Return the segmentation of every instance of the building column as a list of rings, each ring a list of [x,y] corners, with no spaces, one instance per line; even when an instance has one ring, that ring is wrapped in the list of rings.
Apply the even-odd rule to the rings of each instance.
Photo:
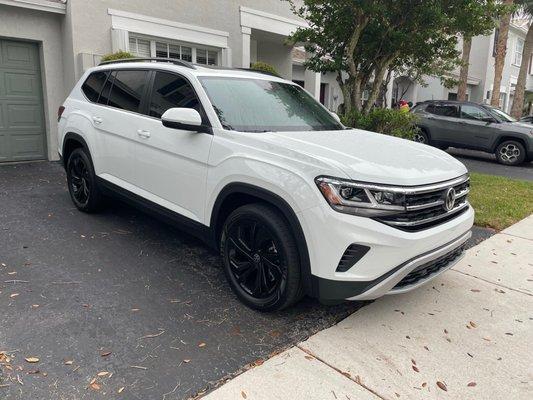
[[[129,51],[129,32],[125,30],[117,29],[111,29],[112,41],[112,52],[125,51]]]
[[[251,41],[250,43],[251,35],[251,28],[247,27],[241,27],[242,37],[242,67],[245,68],[250,68],[251,54],[250,56],[251,50]]]
[[[321,73],[306,69],[304,75],[304,87],[307,91],[313,95],[316,100],[320,101],[321,78]]]
[[[391,108],[392,107],[392,103],[394,86],[395,75],[394,72],[391,72],[390,80],[387,86],[386,99],[387,108]]]

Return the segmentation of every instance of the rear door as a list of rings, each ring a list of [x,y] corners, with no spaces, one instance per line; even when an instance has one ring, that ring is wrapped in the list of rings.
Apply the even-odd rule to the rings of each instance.
[[[173,72],[159,71],[152,71],[151,85],[145,110],[146,114],[137,126],[136,147],[136,185],[142,190],[142,196],[182,215],[199,222],[203,221],[204,207],[207,173],[207,162],[213,138],[211,134],[167,128],[162,125],[161,116],[167,109],[176,107],[191,108],[199,111],[204,123],[208,126],[209,122],[194,88],[186,78]]]
[[[135,159],[135,142],[140,121],[144,118],[140,113],[143,105],[142,101],[145,97],[148,86],[149,71],[135,69],[127,70],[112,70],[98,99],[99,106],[95,106],[91,116],[93,125],[97,133],[96,137],[98,160],[98,175],[103,178],[128,190],[135,191],[135,178],[136,174]]]
[[[448,143],[457,140],[459,129],[459,125],[460,121],[459,116],[459,108],[457,104],[453,103],[432,103],[427,106],[425,110],[427,114],[426,119],[429,126],[430,135],[432,141],[442,143]]]

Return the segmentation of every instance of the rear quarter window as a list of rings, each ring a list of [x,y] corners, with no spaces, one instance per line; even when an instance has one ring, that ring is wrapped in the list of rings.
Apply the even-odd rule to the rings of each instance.
[[[100,71],[90,74],[86,80],[82,86],[82,90],[86,97],[92,102],[97,102],[101,91],[106,81],[108,75],[108,71]]]

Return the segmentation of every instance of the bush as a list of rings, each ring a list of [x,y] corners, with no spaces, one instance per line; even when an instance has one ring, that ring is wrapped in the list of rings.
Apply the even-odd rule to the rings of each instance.
[[[353,111],[347,114],[341,116],[342,123],[346,126],[380,133],[384,134],[412,140],[415,133],[418,129],[416,125],[417,120],[417,116],[413,114],[394,109],[375,108],[365,115],[358,111]]]
[[[113,61],[123,59],[135,58],[135,57],[132,53],[124,51],[119,51],[117,52],[108,54],[103,56],[101,61]]]
[[[279,76],[279,75],[275,68],[271,65],[267,63],[263,62],[256,62],[252,64],[250,69],[254,70],[261,71],[277,76]]]

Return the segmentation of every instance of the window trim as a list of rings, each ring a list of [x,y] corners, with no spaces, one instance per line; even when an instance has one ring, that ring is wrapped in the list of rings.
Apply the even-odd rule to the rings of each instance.
[[[209,59],[208,55],[210,51],[216,53],[216,64],[200,64],[198,65],[212,66],[222,66],[222,48],[211,46],[176,40],[169,39],[161,37],[150,36],[129,32],[128,47],[130,39],[145,40],[150,43],[150,57],[156,57],[156,43],[158,42],[167,45],[167,52],[170,45],[173,45],[187,47],[191,48],[191,63],[198,64],[197,59],[197,51],[198,49],[207,51],[206,52],[207,61]],[[181,49],[180,54],[181,56]]]
[[[513,57],[513,60],[512,65],[520,67],[521,65],[525,44],[525,40],[518,37],[517,36],[517,40],[515,42]],[[522,50],[518,52],[518,45],[521,41],[522,43]],[[520,60],[519,61],[521,62],[517,62],[517,56],[519,56]]]

